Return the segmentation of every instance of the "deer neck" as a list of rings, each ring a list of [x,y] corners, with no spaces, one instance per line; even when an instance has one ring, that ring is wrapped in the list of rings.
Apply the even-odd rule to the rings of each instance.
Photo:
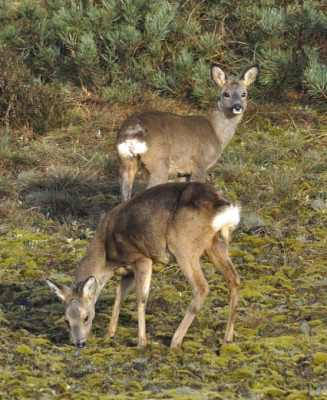
[[[105,242],[105,228],[106,224],[101,223],[98,228],[97,232],[92,240],[84,257],[76,272],[75,278],[72,284],[71,289],[77,288],[81,284],[92,275],[96,279],[97,283],[97,288],[94,294],[93,302],[95,303],[102,289],[105,285],[114,275],[113,269],[108,268],[108,263],[106,255]]]
[[[217,109],[207,116],[207,118],[210,122],[214,130],[217,137],[221,144],[221,151],[225,148],[233,136],[235,132],[236,128],[238,124],[242,118],[242,114],[238,115],[228,115],[222,111],[217,108]]]

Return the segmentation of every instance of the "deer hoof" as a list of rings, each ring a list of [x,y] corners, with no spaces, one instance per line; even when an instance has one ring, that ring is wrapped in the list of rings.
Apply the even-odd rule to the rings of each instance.
[[[104,338],[104,341],[107,342],[111,340],[116,340],[115,336],[106,335]]]

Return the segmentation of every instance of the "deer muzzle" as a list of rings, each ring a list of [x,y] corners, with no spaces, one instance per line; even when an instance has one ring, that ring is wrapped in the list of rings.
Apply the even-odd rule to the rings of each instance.
[[[243,108],[241,104],[236,104],[232,106],[232,113],[235,114],[241,114],[243,112]]]
[[[86,341],[80,341],[82,342],[73,343],[79,348],[84,348],[86,345]]]

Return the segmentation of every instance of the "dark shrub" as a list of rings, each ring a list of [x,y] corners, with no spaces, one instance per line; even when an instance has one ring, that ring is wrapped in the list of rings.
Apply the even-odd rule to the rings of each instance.
[[[44,85],[34,79],[32,75],[21,59],[7,48],[4,47],[0,49],[0,124],[17,128],[26,126],[37,134],[43,134],[50,129],[58,128],[68,123],[70,119],[70,114],[65,100],[58,87],[54,85]]]

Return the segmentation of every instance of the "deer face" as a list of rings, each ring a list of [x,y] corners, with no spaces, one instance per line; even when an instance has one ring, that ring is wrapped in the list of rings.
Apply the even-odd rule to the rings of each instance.
[[[97,283],[94,277],[92,276],[80,283],[72,289],[62,284],[53,282],[49,279],[46,279],[47,283],[50,288],[64,304],[65,308],[65,321],[69,328],[71,335],[73,344],[79,347],[85,347],[87,339],[92,326],[92,322],[95,314],[94,305],[95,302],[94,297],[97,287]]]
[[[241,115],[245,110],[247,103],[247,87],[255,81],[259,71],[258,67],[256,65],[249,68],[244,72],[240,79],[235,81],[228,78],[227,73],[223,69],[216,65],[212,65],[212,78],[221,90],[221,97],[218,103],[218,109],[228,115],[233,116]]]
[[[94,307],[91,301],[87,299],[74,299],[70,300],[66,307],[65,314],[65,322],[69,327],[73,343],[75,345],[78,347],[84,347],[90,331],[92,326],[92,322],[94,317]]]
[[[218,108],[222,111],[227,114],[235,115],[239,115],[243,113],[246,107],[247,103],[247,89],[245,85],[240,82],[232,82],[227,83],[222,89],[221,98],[218,103]]]

